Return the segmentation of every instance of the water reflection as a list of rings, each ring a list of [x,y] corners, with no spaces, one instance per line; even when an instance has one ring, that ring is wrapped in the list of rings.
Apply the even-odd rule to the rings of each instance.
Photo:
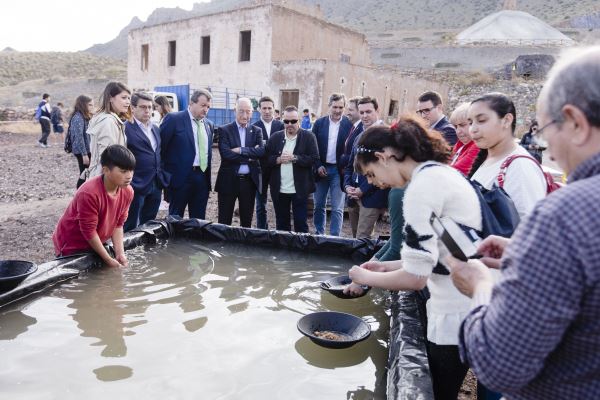
[[[34,398],[48,388],[53,388],[48,397],[59,397],[59,388],[54,386],[57,374],[61,383],[73,393],[91,394],[87,398],[125,397],[170,398],[176,388],[185,387],[189,398],[239,399],[244,398],[284,398],[288,399],[327,398],[377,399],[385,397],[385,374],[388,318],[385,313],[382,294],[374,290],[361,299],[341,300],[319,289],[319,281],[345,273],[352,262],[335,257],[240,245],[212,244],[213,251],[191,241],[175,241],[127,251],[131,266],[123,269],[98,269],[56,288],[48,295],[32,300],[32,307],[0,316],[0,340],[23,335],[19,340],[2,342],[3,360],[19,367],[0,375],[0,380],[10,382],[29,381],[35,385],[14,385],[4,389],[15,398]],[[348,312],[365,319],[372,327],[371,338],[345,350],[329,350],[316,346],[296,330],[296,321],[304,314],[324,310]],[[10,319],[11,333],[1,329],[7,315]],[[44,373],[52,363],[54,377]],[[30,335],[21,334],[29,329]]]
[[[37,319],[29,316],[19,309],[2,312],[0,315],[0,340],[12,340],[17,338],[21,334],[27,332],[29,327],[37,323]]]
[[[214,268],[214,261],[208,252],[201,246],[190,254],[182,256],[162,246],[137,249],[129,253],[130,268],[102,268],[89,271],[84,276],[63,286],[57,290],[57,297],[73,301],[67,306],[75,311],[71,316],[81,331],[81,336],[99,338],[91,345],[103,347],[100,353],[102,357],[125,357],[127,353],[126,337],[136,335],[136,328],[147,324],[146,312],[151,305],[176,303],[184,313],[192,313],[203,309],[201,293],[207,288],[197,282]],[[98,379],[104,381],[126,379],[132,376],[133,371],[130,367],[112,365],[93,370]],[[207,317],[197,317],[181,322],[187,331],[192,332],[202,328],[207,322]]]
[[[92,370],[96,376],[98,380],[108,382],[121,380],[129,378],[133,375],[133,370],[129,367],[117,365],[111,365],[99,368]]]

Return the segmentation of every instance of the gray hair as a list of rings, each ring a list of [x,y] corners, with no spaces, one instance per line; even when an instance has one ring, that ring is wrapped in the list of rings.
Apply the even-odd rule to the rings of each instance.
[[[558,121],[563,121],[562,108],[569,103],[582,111],[592,126],[600,127],[600,46],[574,49],[562,54],[560,60],[550,71],[544,89],[546,104],[546,111],[550,117]]]
[[[252,101],[249,98],[245,97],[240,97],[236,102],[236,108],[243,102],[247,103],[249,104],[252,109],[253,107]]]
[[[196,103],[198,102],[200,96],[204,96],[207,100],[211,100],[212,98],[212,94],[207,90],[203,89],[199,89],[194,91],[191,97],[191,102]]]
[[[130,102],[131,101],[131,106],[137,106],[139,101],[139,100],[143,100],[153,102],[153,99],[151,95],[145,92],[137,92],[132,95]]]

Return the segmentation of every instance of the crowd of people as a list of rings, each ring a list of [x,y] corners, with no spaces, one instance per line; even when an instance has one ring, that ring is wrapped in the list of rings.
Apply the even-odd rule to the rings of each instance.
[[[600,395],[600,257],[600,226],[593,217],[600,201],[600,87],[589,82],[600,82],[600,47],[579,49],[553,66],[537,102],[537,123],[520,147],[515,140],[517,117],[514,103],[503,93],[489,93],[458,106],[447,119],[440,94],[428,90],[417,99],[417,114],[403,116],[390,126],[382,123],[377,99],[368,96],[349,98],[335,92],[328,99],[328,113],[303,129],[308,112],[302,118],[294,105],[283,108],[281,120],[276,119],[273,99],[265,95],[258,102],[261,119],[251,125],[252,102],[246,98],[237,99],[234,122],[217,128],[206,118],[213,96],[203,89],[192,93],[188,109],[165,113],[158,127],[149,121],[155,102],[146,92],[132,93],[125,85],[114,82],[106,86],[99,109],[92,117],[93,100],[85,96],[78,97],[68,127],[81,174],[76,194],[52,236],[57,257],[93,249],[109,265],[128,265],[123,248],[123,233],[156,217],[162,197],[169,202],[169,214],[204,219],[211,190],[212,137],[217,137],[221,160],[214,189],[218,197],[218,223],[231,224],[237,200],[241,226],[250,228],[255,211],[258,228],[267,229],[267,194],[272,198],[277,230],[309,232],[307,207],[310,195],[314,196],[314,223],[316,234],[340,235],[346,206],[354,238],[371,238],[377,220],[388,209],[392,227],[389,241],[371,260],[348,271],[353,282],[345,292],[359,295],[363,284],[391,290],[415,290],[427,297],[424,313],[427,350],[435,399],[456,399],[467,370],[471,367],[480,384],[478,391],[481,398],[534,399],[594,398]],[[453,257],[431,224],[431,215],[450,219],[464,228],[482,233],[489,217],[482,206],[481,193],[501,189],[507,195],[519,223],[511,237],[486,236],[478,247],[479,259],[461,261]],[[534,152],[545,148],[568,176],[568,185],[548,196],[549,184]],[[107,253],[102,244],[112,237],[116,257]],[[326,208],[328,200],[332,210],[328,229]]]

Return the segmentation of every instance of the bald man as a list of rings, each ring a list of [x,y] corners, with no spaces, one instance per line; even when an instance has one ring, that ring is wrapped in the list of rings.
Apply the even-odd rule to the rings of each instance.
[[[236,104],[236,121],[218,128],[219,138],[219,150],[221,158],[221,164],[216,181],[215,190],[218,194],[218,222],[224,224],[231,225],[236,199],[239,203],[240,223],[241,227],[250,227],[252,221],[256,192],[262,190],[260,159],[265,153],[263,141],[263,135],[261,129],[250,124],[253,108],[249,98],[240,98]]]

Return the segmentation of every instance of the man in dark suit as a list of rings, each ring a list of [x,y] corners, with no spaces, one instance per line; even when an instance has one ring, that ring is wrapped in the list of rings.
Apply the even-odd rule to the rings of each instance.
[[[283,114],[283,119],[286,129],[273,134],[267,144],[267,165],[271,169],[270,176],[271,197],[275,206],[277,230],[291,231],[290,216],[290,207],[293,214],[294,222],[294,231],[308,233],[307,214],[308,196],[315,191],[314,174],[313,170],[319,159],[316,138],[311,132],[299,128],[299,116],[297,108],[293,106],[287,106]]]
[[[340,187],[343,192],[345,192],[344,183],[344,170],[346,167],[352,151],[354,142],[357,136],[363,131],[363,127],[358,109],[358,103],[362,97],[356,96],[348,100],[348,106],[346,116],[353,125],[344,143],[343,150],[338,163],[340,179]],[[349,202],[352,202],[348,199]]]
[[[186,207],[188,207],[189,217],[194,218],[205,219],[206,207],[211,187],[211,167],[212,153],[211,149],[214,128],[211,122],[205,118],[211,105],[212,94],[202,89],[193,93],[187,110],[167,114],[160,125],[161,142],[161,154],[165,171],[172,175],[167,193],[170,204],[168,214],[183,217]]]
[[[353,149],[345,169],[344,182],[345,191],[349,199],[354,201],[349,204],[348,210],[353,237],[359,238],[371,238],[373,234],[376,223],[386,210],[388,206],[388,199],[389,189],[382,190],[376,186],[369,183],[367,178],[354,170],[354,161],[357,149],[358,140],[362,133],[355,138],[353,145]],[[361,118],[361,122],[365,131],[371,126],[383,124],[383,121],[379,119],[378,103],[376,99],[371,97],[365,97],[358,101],[358,108]]]
[[[271,135],[276,132],[284,130],[284,126],[282,122],[274,119],[274,101],[269,96],[264,96],[259,101],[259,108],[261,116],[260,120],[253,125],[261,129],[263,136],[263,142],[266,144]],[[256,196],[256,212],[257,228],[262,229],[268,229],[267,214],[266,206],[267,202],[267,192],[269,180],[268,173],[269,169],[265,167],[265,157],[263,157],[261,161],[262,183],[261,191],[257,191]]]
[[[236,105],[236,121],[232,123],[218,128],[219,136],[219,150],[221,157],[221,164],[214,189],[218,194],[218,222],[224,224],[231,225],[235,203],[237,199],[239,204],[240,223],[241,227],[251,227],[256,191],[262,191],[262,181],[260,160],[264,155],[263,135],[261,129],[249,124],[253,110],[251,101],[247,98],[240,98]]]
[[[334,93],[329,98],[328,104],[329,108],[329,115],[318,119],[314,124],[312,130],[316,137],[320,159],[317,165],[317,177],[315,197],[314,222],[317,234],[326,234],[326,201],[329,195],[331,199],[331,212],[330,235],[339,237],[343,223],[343,212],[345,200],[345,193],[341,190],[339,170],[345,142],[348,135],[353,126],[351,121],[343,115],[345,104],[345,98],[343,94]]]
[[[153,98],[147,93],[140,92],[132,94],[131,101],[133,116],[133,122],[126,121],[125,126],[125,134],[127,138],[127,147],[134,155],[136,159],[136,165],[131,185],[134,190],[134,197],[130,206],[127,220],[124,225],[124,231],[128,231],[155,218],[158,212],[161,200],[162,189],[169,184],[168,174],[162,172],[160,151],[161,143],[158,127],[150,121],[153,107]]]
[[[448,119],[443,112],[443,106],[441,97],[439,93],[432,91],[427,91],[418,97],[417,114],[426,120],[429,124],[431,128],[440,132],[446,140],[450,146],[454,146],[458,139],[457,138],[455,127],[451,125]]]

